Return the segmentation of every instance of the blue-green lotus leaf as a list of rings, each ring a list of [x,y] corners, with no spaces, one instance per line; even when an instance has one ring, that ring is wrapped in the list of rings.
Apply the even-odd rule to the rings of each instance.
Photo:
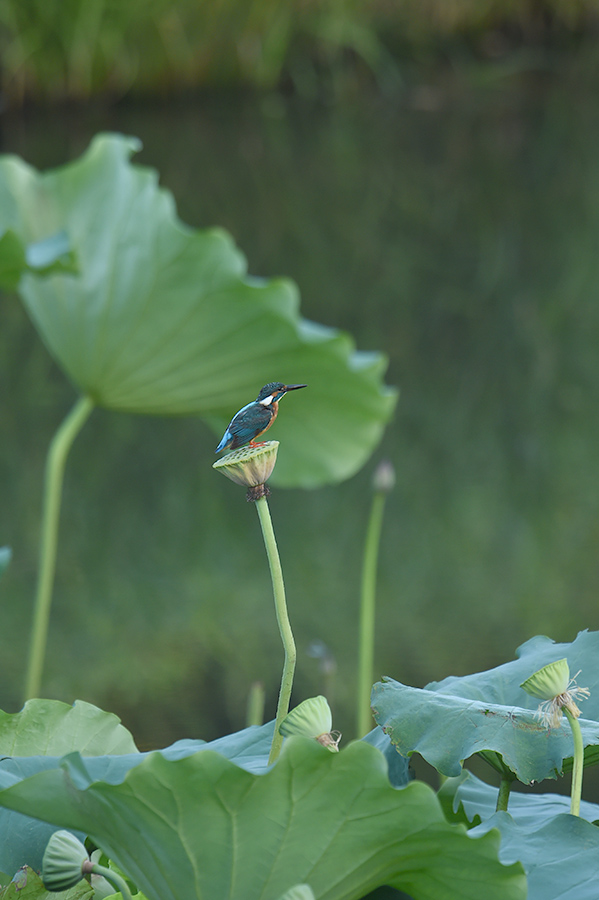
[[[21,713],[10,715],[0,712],[0,749],[21,755],[6,755],[0,762],[0,788],[8,787],[41,772],[59,768],[63,754],[78,750],[85,758],[85,764],[77,769],[85,785],[99,779],[109,783],[120,783],[129,771],[150,754],[138,752],[131,738],[115,716],[77,700],[73,708],[59,701],[31,700]],[[180,760],[207,748],[213,749],[250,771],[265,772],[275,724],[271,722],[259,727],[255,726],[216,740],[209,744],[199,740],[181,740],[159,752],[168,760]],[[0,868],[12,874],[26,863],[39,871],[45,846],[56,827],[8,809],[0,809]]]
[[[98,757],[105,761],[105,768],[109,768],[111,760],[118,759],[139,757],[133,738],[117,717],[83,701],[76,701],[73,706],[59,701],[34,699],[27,702],[22,710],[14,714],[0,712],[0,785],[5,786],[19,781],[45,769],[55,768],[64,754],[76,751],[87,757]],[[26,864],[39,871],[44,850],[56,827],[7,809],[0,809],[0,869],[11,874]]]
[[[366,742],[356,742],[334,755],[309,739],[289,738],[276,765],[263,775],[249,773],[213,751],[204,750],[184,759],[168,760],[159,753],[149,754],[118,783],[91,780],[85,775],[92,761],[76,755],[64,759],[61,767],[28,778],[0,792],[0,804],[50,820],[63,827],[85,831],[151,900],[221,900],[233,896],[242,900],[276,900],[296,884],[309,884],[318,900],[356,900],[384,883],[406,891],[416,900],[525,900],[526,886],[520,866],[504,867],[497,862],[498,836],[490,834],[480,841],[471,841],[463,827],[447,824],[434,791],[417,781],[398,791],[389,784],[384,757]]]
[[[413,779],[414,775],[410,769],[408,760],[400,755],[392,744],[390,739],[379,726],[360,739],[379,749],[384,756],[386,760],[388,768],[388,776],[391,784],[395,787],[404,787]]]
[[[590,697],[581,702],[582,716],[579,720],[585,749],[585,763],[596,762],[599,742],[599,633],[584,631],[570,644],[557,644],[545,637],[533,638],[517,650],[520,658],[488,671],[462,677],[453,677],[416,689],[388,679],[374,687],[371,697],[375,719],[386,732],[400,753],[407,756],[416,751],[446,776],[458,776],[461,770],[461,762],[474,754],[489,751],[500,754],[505,764],[525,783],[556,777],[562,770],[570,767],[573,750],[572,734],[566,722],[559,728],[547,728],[535,714],[538,702],[520,687],[521,683],[546,664],[566,657],[573,675],[580,670],[579,684],[590,687]]]
[[[439,792],[440,798],[446,798],[451,801],[451,809],[454,814],[458,814],[461,808],[469,822],[485,821],[492,817],[496,811],[498,788],[483,781],[470,772],[464,771],[460,777],[447,779]],[[525,793],[515,788],[510,793],[508,810],[517,825],[531,830],[537,830],[560,814],[570,813],[571,796],[553,793]],[[580,813],[581,817],[590,822],[599,821],[599,805],[582,800]]]
[[[499,812],[469,832],[473,835],[481,835],[496,827],[501,833],[500,858],[507,864],[518,861],[522,863],[527,874],[528,888],[528,900],[598,900],[599,848],[599,828],[579,817],[566,814],[560,814],[536,828],[516,822],[509,813]]]
[[[283,444],[273,479],[281,484],[312,486],[349,477],[365,462],[380,439],[395,405],[395,393],[381,383],[386,363],[380,354],[356,352],[350,336],[301,319],[296,285],[284,279],[265,280],[248,277],[245,259],[224,230],[193,230],[178,221],[172,196],[158,187],[156,172],[130,163],[130,155],[141,147],[136,140],[116,135],[100,135],[80,160],[42,175],[13,156],[0,160],[0,227],[18,236],[24,247],[64,232],[77,262],[78,274],[58,273],[43,278],[26,271],[19,282],[19,293],[49,350],[75,384],[97,404],[114,410],[161,415],[201,415],[220,434],[236,410],[255,398],[263,384],[273,381],[309,384],[304,396],[287,397],[272,435]],[[14,264],[14,239],[8,238],[9,264]]]
[[[0,788],[8,787],[39,773],[60,767],[63,754],[78,750],[85,758],[85,763],[76,770],[85,785],[99,779],[109,783],[120,783],[131,769],[140,764],[149,754],[138,752],[131,738],[115,716],[77,700],[73,708],[57,701],[33,700],[28,702],[23,712],[14,715],[0,714],[0,748],[2,737],[2,721],[4,725],[4,751],[10,747],[22,755],[5,756],[0,762]],[[216,740],[209,744],[199,740],[181,740],[159,752],[168,760],[180,760],[207,748],[214,749],[249,771],[264,772],[267,768],[274,726],[272,722],[259,727],[255,726]],[[47,841],[57,827],[8,809],[0,809],[0,868],[12,874],[26,863],[39,870]],[[14,733],[19,731],[19,725],[24,726],[17,740]],[[74,710],[73,718],[69,716],[68,710]],[[110,752],[119,747],[122,752]]]

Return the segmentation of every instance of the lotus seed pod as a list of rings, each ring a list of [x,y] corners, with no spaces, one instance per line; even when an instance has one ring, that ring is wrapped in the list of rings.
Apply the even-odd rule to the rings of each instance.
[[[300,735],[314,739],[332,751],[337,751],[340,735],[331,732],[332,724],[332,714],[328,703],[325,697],[321,695],[316,697],[307,699],[294,708],[285,718],[278,729],[283,736]]]
[[[265,484],[274,469],[279,445],[279,441],[269,441],[256,446],[247,446],[234,451],[224,456],[213,464],[213,468],[217,470],[236,483],[250,488],[254,488]]]
[[[567,659],[563,658],[547,665],[536,672],[519,686],[533,697],[542,700],[551,700],[567,691],[570,680],[570,673]]]
[[[290,711],[281,724],[280,731],[284,736],[301,735],[314,738],[325,732],[330,732],[332,725],[332,714],[328,702],[324,696],[319,696],[307,699]]]
[[[78,838],[70,832],[65,830],[60,830],[53,833],[45,850],[42,863],[42,879],[45,886],[49,891],[56,892],[66,891],[79,883],[83,877],[82,867],[88,860],[88,854],[84,846]]]

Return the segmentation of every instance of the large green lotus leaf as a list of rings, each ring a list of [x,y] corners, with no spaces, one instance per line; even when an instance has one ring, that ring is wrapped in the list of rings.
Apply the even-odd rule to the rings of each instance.
[[[134,758],[139,756],[132,737],[117,717],[83,701],[78,701],[72,706],[58,700],[29,700],[20,712],[11,715],[0,710],[0,754],[3,758],[1,764],[0,783],[11,783],[46,768],[57,767],[59,758],[75,750],[87,757],[101,755],[108,768],[111,759]],[[40,870],[44,848],[56,827],[7,809],[0,809],[0,869],[11,874],[26,864]],[[126,758],[111,754],[130,754]]]
[[[91,749],[90,738],[94,734],[93,749],[99,751],[103,740],[106,746],[106,755],[86,757],[86,772],[89,780],[101,780],[111,783],[120,783],[130,769],[140,764],[147,755],[136,751],[117,754],[110,754],[110,726],[101,734],[96,734],[95,727],[105,717],[107,725],[114,725],[115,717],[97,709],[98,716],[89,716],[86,730],[81,721],[78,728],[73,728],[68,715],[61,716],[60,707],[67,706],[56,701],[30,701],[28,708],[37,709],[41,715],[30,718],[27,731],[21,734],[21,744],[18,749],[23,753],[34,752],[41,755],[4,757],[0,762],[0,787],[7,787],[40,772],[60,768],[61,756],[43,754],[45,749],[49,754],[69,752],[78,749],[85,754]],[[272,721],[260,727],[252,727],[216,740],[208,744],[200,740],[181,740],[160,752],[167,760],[179,760],[208,748],[215,750],[250,771],[261,772],[267,770],[274,725]],[[5,808],[0,808],[0,869],[12,874],[26,863],[39,871],[46,844],[56,827]],[[14,726],[8,718],[9,740]],[[128,751],[128,742],[124,740],[122,749]],[[65,726],[65,734],[60,733],[61,724]],[[43,714],[45,709],[50,713],[46,718]],[[80,840],[86,836],[79,833]]]
[[[505,864],[521,861],[526,872],[528,883],[528,900],[596,900],[599,895],[599,829],[582,818],[565,814],[558,815],[537,829],[531,829],[530,825],[517,823],[509,813],[500,812],[472,830],[469,834],[478,835],[488,833],[489,829],[498,828],[502,835],[500,851],[500,857]]]
[[[137,413],[204,416],[220,433],[236,410],[253,399],[266,382],[307,383],[310,389],[285,400],[275,435],[283,444],[274,478],[282,484],[311,486],[349,477],[364,463],[380,439],[394,407],[395,393],[381,384],[386,361],[378,354],[356,352],[352,340],[345,334],[300,319],[297,287],[287,280],[257,280],[247,276],[245,259],[222,230],[191,230],[177,219],[172,196],[158,187],[156,172],[130,163],[130,155],[141,146],[133,139],[115,135],[99,135],[82,158],[60,169],[41,174],[13,156],[0,160],[0,229],[11,229],[26,245],[65,231],[77,262],[79,275],[57,274],[42,278],[26,272],[19,283],[20,294],[47,347],[75,384],[101,406]]]
[[[109,783],[121,783],[129,770],[140,764],[148,754],[139,754],[130,740],[121,741],[123,753],[113,754],[108,748],[116,746],[111,733],[117,718],[98,710],[80,721],[74,729],[72,719],[63,712],[72,708],[54,701],[36,701],[27,703],[27,709],[37,710],[39,714],[32,717],[6,718],[9,744],[16,723],[28,720],[28,727],[21,732],[19,746],[13,743],[14,748],[25,754],[29,752],[41,755],[5,756],[0,762],[0,787],[7,787],[41,772],[59,768],[61,763],[61,755],[43,755],[45,750],[50,754],[62,754],[79,749],[85,755],[87,777],[91,780],[102,780]],[[26,863],[39,871],[46,844],[56,827],[5,808],[0,808],[0,869],[12,874]],[[167,760],[179,760],[208,748],[214,749],[250,771],[266,771],[274,726],[272,722],[259,727],[251,727],[219,739],[209,744],[199,740],[181,740],[160,752]],[[89,756],[90,750],[100,751],[103,742],[107,755]],[[75,709],[90,706],[77,701]],[[105,730],[98,729],[104,718],[106,725]],[[65,731],[61,735],[61,724]]]
[[[158,751],[166,759],[179,760],[205,749],[215,750],[241,767],[253,773],[262,773],[267,770],[274,725],[272,721],[262,726],[253,726],[208,743],[198,740],[180,740],[168,748]],[[0,867],[12,874],[26,863],[39,870],[46,843],[56,827],[6,809],[0,809]],[[148,755],[135,752],[118,755],[105,755],[86,759],[86,771],[90,780],[100,780],[110,783],[120,783],[130,769],[138,765]],[[58,756],[37,755],[5,758],[0,761],[0,787],[7,787],[40,772],[59,767],[61,760]],[[399,756],[382,730],[377,728],[364,739],[379,748],[387,760],[389,781],[395,786],[404,786],[409,780],[407,761]],[[51,752],[57,748],[55,742],[47,740],[45,720],[41,716],[37,721],[38,729],[32,729],[23,749],[38,752],[43,745]],[[82,746],[80,739],[69,746],[62,743],[62,748],[70,751]],[[34,701],[40,704],[48,701]]]
[[[571,732],[566,722],[558,729],[548,729],[534,715],[538,702],[519,687],[526,678],[549,662],[566,657],[573,675],[582,670],[579,682],[591,688],[591,697],[581,705],[585,718],[579,719],[585,747],[585,762],[596,762],[599,739],[599,633],[584,631],[570,644],[557,644],[545,637],[535,637],[518,649],[519,659],[485,672],[459,678],[453,677],[418,690],[389,679],[373,688],[372,703],[375,720],[385,730],[400,753],[407,756],[416,751],[442,773],[449,776],[459,776],[462,761],[476,753],[489,751],[500,754],[505,764],[525,783],[556,777],[565,768],[571,767],[573,744]]]
[[[85,756],[132,753],[138,752],[130,732],[122,725],[118,717],[79,699],[72,705],[55,700],[44,700],[34,699],[26,702],[22,710],[12,715],[0,710],[0,755],[4,757],[30,757],[42,755],[58,757],[76,750]]]
[[[308,884],[318,900],[355,900],[379,885],[388,884],[406,890],[416,900],[480,900],[510,900],[527,895],[521,867],[502,867],[497,861],[498,835],[487,835],[483,841],[471,841],[463,827],[447,824],[433,790],[415,781],[401,791],[390,786],[381,752],[361,741],[333,755],[312,740],[289,738],[276,765],[263,775],[249,773],[210,749],[177,761],[168,761],[160,753],[150,754],[117,785],[89,780],[88,761],[77,755],[66,758],[61,769],[42,772],[0,792],[0,804],[47,819],[60,826],[84,831],[127,873],[150,900],[217,900],[234,897],[238,900],[275,900],[296,884]]]

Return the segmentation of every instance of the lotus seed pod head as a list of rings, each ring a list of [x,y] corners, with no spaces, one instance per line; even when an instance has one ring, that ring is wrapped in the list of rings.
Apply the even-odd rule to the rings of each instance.
[[[286,891],[278,900],[315,900],[315,896],[310,886],[306,884],[299,884]]]
[[[45,850],[42,863],[42,879],[45,887],[52,892],[60,892],[68,890],[78,884],[83,877],[82,867],[88,860],[88,854],[84,846],[78,838],[70,832],[65,830],[60,830],[53,833]]]
[[[279,445],[279,441],[268,441],[255,446],[248,446],[235,450],[221,458],[213,464],[213,468],[217,470],[236,483],[249,488],[253,488],[265,484],[274,469]]]
[[[519,686],[533,697],[542,700],[551,700],[567,691],[570,680],[569,666],[566,657],[547,665],[536,672]]]
[[[328,703],[325,697],[321,695],[306,700],[290,711],[281,724],[279,729],[284,738],[293,735],[299,735],[315,739],[324,746],[333,752],[338,750],[340,735],[331,732],[332,724],[332,714]]]
[[[373,480],[373,487],[376,492],[388,493],[394,489],[396,479],[395,470],[393,464],[388,460],[382,460],[377,467],[374,473]]]
[[[304,701],[290,711],[280,725],[280,732],[283,736],[300,735],[315,738],[324,733],[332,731],[332,714],[328,703],[325,697],[321,695]]]

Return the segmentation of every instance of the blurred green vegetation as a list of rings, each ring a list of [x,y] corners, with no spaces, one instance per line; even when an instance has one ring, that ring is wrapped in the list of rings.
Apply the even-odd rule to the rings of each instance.
[[[160,94],[215,85],[243,85],[262,89],[287,84],[303,95],[312,95],[323,83],[372,78],[384,89],[401,81],[405,63],[453,59],[464,50],[492,60],[515,48],[560,45],[578,40],[582,36],[596,37],[599,13],[599,0],[399,0],[393,4],[387,0],[127,0],[4,0],[0,7],[1,90],[6,101],[15,106],[27,99],[84,99],[99,92],[117,98],[129,93]]]
[[[352,331],[361,349],[381,349],[391,356],[389,380],[402,388],[397,417],[380,452],[395,463],[398,483],[387,504],[380,560],[376,670],[413,685],[491,667],[513,657],[516,646],[537,633],[568,641],[582,628],[599,628],[599,301],[599,136],[598,75],[591,60],[578,54],[544,75],[503,76],[485,84],[425,80],[398,102],[373,92],[330,107],[272,93],[261,98],[206,96],[189,104],[132,105],[7,115],[3,146],[42,168],[79,155],[93,132],[111,127],[143,138],[141,161],[158,167],[185,220],[199,227],[216,224],[231,230],[256,275],[289,275],[299,283],[304,315]],[[238,489],[212,472],[214,437],[198,421],[139,418],[96,411],[73,448],[66,484],[59,566],[48,661],[48,694],[68,700],[78,696],[117,711],[146,747],[186,736],[210,738],[242,725],[250,683],[265,682],[268,716],[273,716],[281,657],[268,573],[255,516]],[[73,392],[55,368],[14,297],[0,305],[1,543],[13,547],[13,559],[1,582],[0,708],[18,708],[35,574],[43,460],[50,436],[72,402]],[[274,490],[271,500],[299,653],[296,700],[322,691],[324,676],[307,650],[314,639],[324,640],[337,661],[334,726],[352,737],[361,554],[374,462],[349,483],[316,492]]]

